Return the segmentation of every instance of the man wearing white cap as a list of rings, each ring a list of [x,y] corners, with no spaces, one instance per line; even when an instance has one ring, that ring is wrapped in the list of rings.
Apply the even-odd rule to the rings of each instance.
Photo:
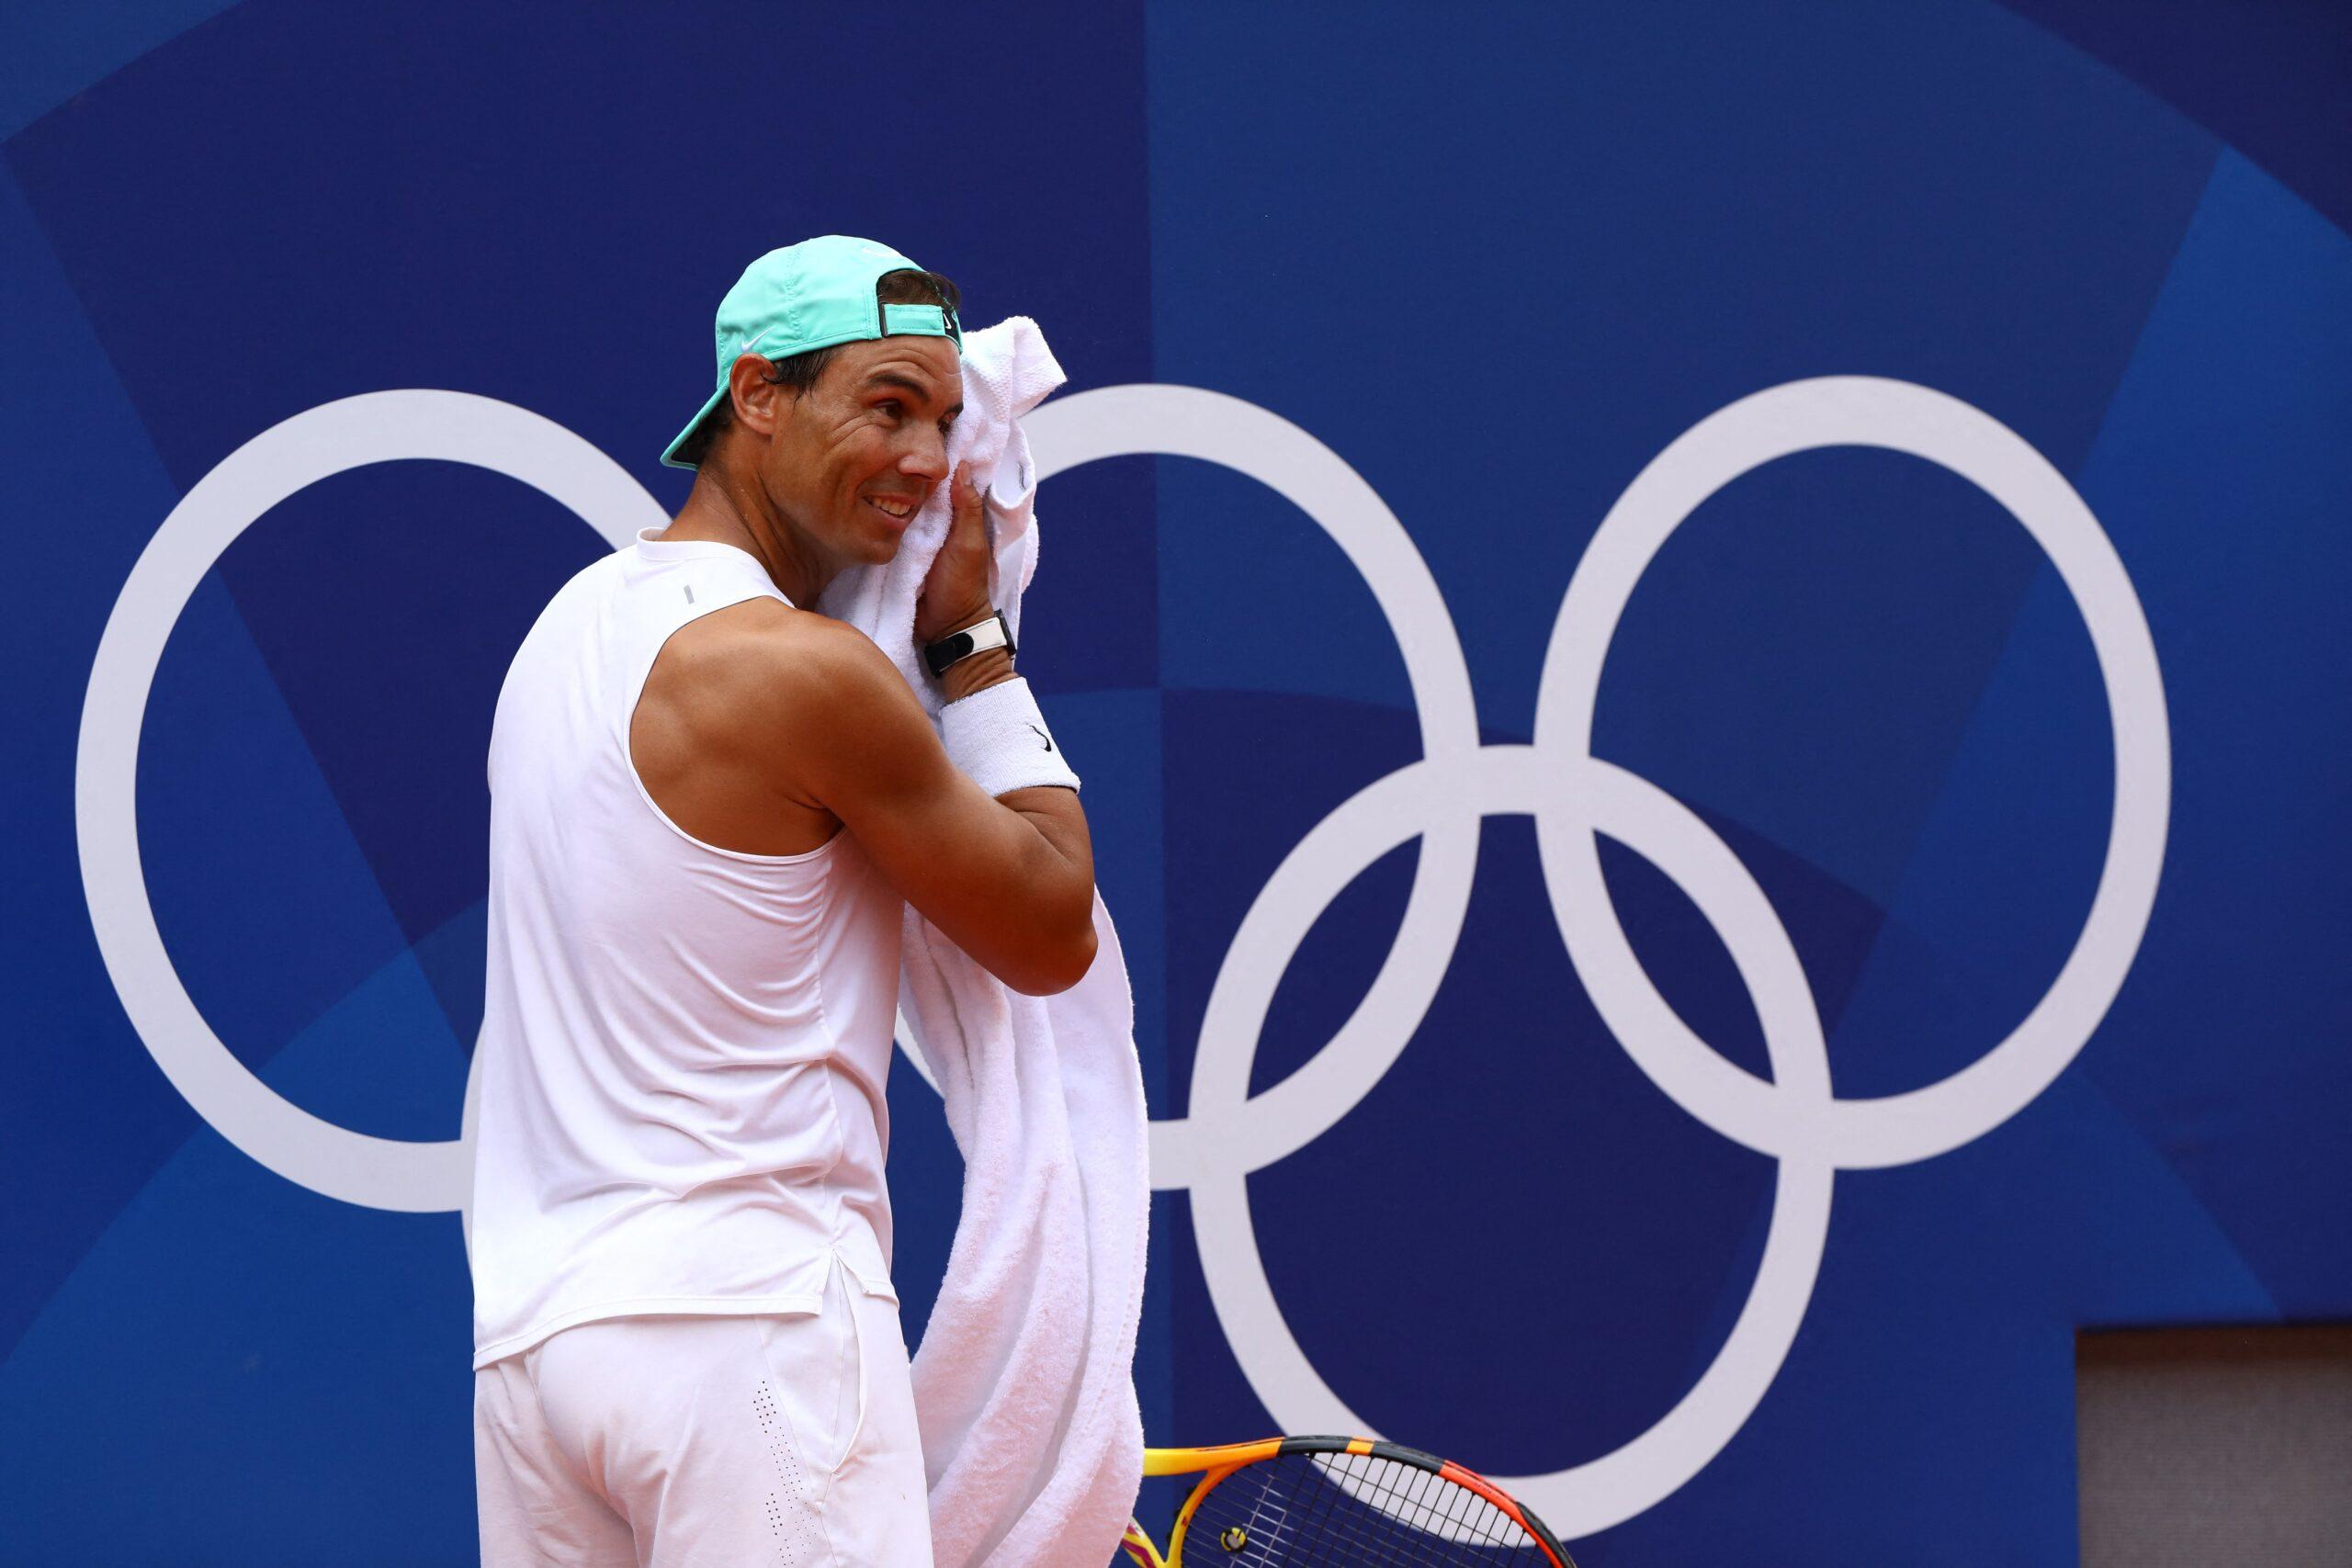
[[[1075,787],[989,599],[989,552],[976,491],[953,475],[954,525],[924,586],[915,630],[947,701],[938,733],[888,660],[862,634],[808,608],[844,566],[892,559],[908,523],[949,476],[945,436],[962,404],[956,287],[884,245],[831,235],[763,255],[728,294],[718,313],[718,388],[663,457],[697,476],[675,520],[582,571],[555,596],[519,649],[501,694],[492,737],[490,939],[473,1206],[477,1469],[485,1564],[929,1564],[925,1480],[889,1263],[886,1101],[905,902],[1012,987],[1043,995],[1075,984],[1093,958],[1091,850]]]

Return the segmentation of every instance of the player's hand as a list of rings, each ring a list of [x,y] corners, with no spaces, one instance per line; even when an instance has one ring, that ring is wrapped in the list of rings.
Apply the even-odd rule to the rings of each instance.
[[[952,520],[944,541],[927,575],[916,605],[915,637],[920,647],[988,619],[993,612],[990,597],[990,547],[980,493],[972,484],[967,465],[959,465],[951,479]]]

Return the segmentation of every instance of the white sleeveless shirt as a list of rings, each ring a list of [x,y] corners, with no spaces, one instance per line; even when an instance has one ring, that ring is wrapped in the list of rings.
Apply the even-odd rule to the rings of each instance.
[[[582,1322],[636,1314],[815,1312],[836,1257],[869,1293],[890,1295],[885,1090],[899,987],[902,902],[844,830],[815,852],[782,856],[729,852],[690,837],[656,807],[630,760],[629,720],[651,666],[670,635],[696,617],[759,595],[787,603],[751,554],[714,542],[640,537],[576,574],[540,614],[513,661],[497,702],[488,767],[492,797],[486,1006],[476,1054],[479,1101],[469,1238],[478,1369]]]

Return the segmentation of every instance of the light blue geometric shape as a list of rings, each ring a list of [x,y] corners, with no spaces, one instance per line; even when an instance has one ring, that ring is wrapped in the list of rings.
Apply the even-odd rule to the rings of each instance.
[[[236,0],[76,0],[71,4],[21,6],[9,8],[5,34],[0,34],[0,142],[5,141],[83,90],[208,18],[232,7]]]

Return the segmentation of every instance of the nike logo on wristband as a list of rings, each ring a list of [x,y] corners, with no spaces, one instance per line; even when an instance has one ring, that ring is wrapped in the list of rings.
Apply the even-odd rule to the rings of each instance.
[[[1049,752],[1053,750],[1054,747],[1049,735],[1035,724],[1031,724],[1027,727],[1039,735],[1044,743],[1044,750]]]

